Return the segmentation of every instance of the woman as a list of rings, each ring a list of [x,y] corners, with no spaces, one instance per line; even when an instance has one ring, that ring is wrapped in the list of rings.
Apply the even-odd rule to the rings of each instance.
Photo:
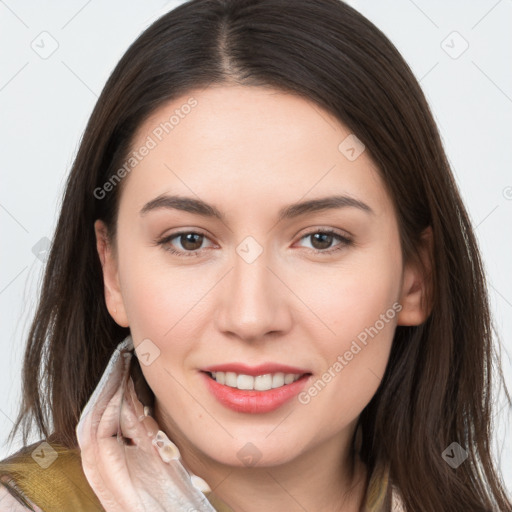
[[[108,81],[90,119],[70,175],[24,362],[24,401],[14,430],[34,419],[45,443],[27,446],[1,465],[5,501],[17,499],[22,510],[175,510],[512,511],[490,453],[491,379],[494,365],[487,292],[477,244],[424,95],[398,51],[374,25],[339,0],[192,0],[171,11],[148,28],[126,52]],[[42,370],[48,395],[39,390],[38,370]]]

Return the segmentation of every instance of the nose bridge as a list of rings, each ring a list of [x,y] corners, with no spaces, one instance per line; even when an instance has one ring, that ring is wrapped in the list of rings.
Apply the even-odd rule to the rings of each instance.
[[[231,332],[244,339],[256,339],[262,337],[269,332],[282,330],[286,328],[287,315],[285,311],[285,300],[282,294],[283,286],[268,267],[271,266],[270,255],[263,247],[254,240],[249,237],[236,247],[236,253],[233,258],[233,268],[227,277],[224,289],[224,295],[220,309],[217,313],[218,324],[219,329],[225,332]]]

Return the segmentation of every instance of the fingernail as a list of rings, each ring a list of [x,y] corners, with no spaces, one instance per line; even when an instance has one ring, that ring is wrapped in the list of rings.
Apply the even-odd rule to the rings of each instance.
[[[205,480],[200,477],[196,475],[191,475],[191,483],[198,489],[202,492],[204,493],[211,492],[211,489]]]
[[[157,449],[161,457],[164,462],[169,462],[172,460],[176,460],[180,458],[180,453],[178,448],[175,444],[171,442],[167,436],[163,431],[159,430],[154,438],[153,437],[152,443]]]

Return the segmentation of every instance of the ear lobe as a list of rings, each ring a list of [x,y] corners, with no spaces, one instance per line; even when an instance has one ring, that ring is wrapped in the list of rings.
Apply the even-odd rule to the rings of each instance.
[[[103,221],[97,219],[94,224],[96,239],[96,245],[102,268],[104,285],[105,301],[109,312],[111,316],[117,324],[123,327],[128,327],[129,323],[126,313],[119,283],[117,258],[113,250],[107,228]]]
[[[411,261],[405,265],[400,301],[402,308],[397,317],[397,325],[411,326],[418,325],[426,321],[432,310],[432,273],[433,251],[433,233],[430,226],[424,230],[421,236],[420,247],[418,248],[420,261]]]

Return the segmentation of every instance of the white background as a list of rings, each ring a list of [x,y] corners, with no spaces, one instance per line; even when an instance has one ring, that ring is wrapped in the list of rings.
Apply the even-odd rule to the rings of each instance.
[[[42,267],[41,261],[31,250],[43,237],[52,238],[65,178],[69,170],[85,125],[106,79],[128,46],[149,23],[182,1],[149,0],[137,2],[109,1],[28,1],[0,0],[0,220],[1,232],[0,303],[2,335],[0,339],[0,440],[5,441],[15,419],[20,397],[20,372],[25,340],[34,310]],[[349,2],[380,28],[398,48],[419,80],[433,111],[451,164],[476,230],[486,264],[495,323],[500,335],[506,383],[512,389],[512,165],[512,0],[449,1],[435,0],[362,0]],[[494,447],[508,487],[512,492],[512,441],[510,433],[510,413],[500,398],[496,414],[497,428]],[[41,38],[45,38],[45,49],[58,44],[56,51],[46,59],[41,58],[30,45],[42,45]],[[19,447],[1,444],[0,459]],[[466,44],[470,45],[460,56],[454,58]]]

